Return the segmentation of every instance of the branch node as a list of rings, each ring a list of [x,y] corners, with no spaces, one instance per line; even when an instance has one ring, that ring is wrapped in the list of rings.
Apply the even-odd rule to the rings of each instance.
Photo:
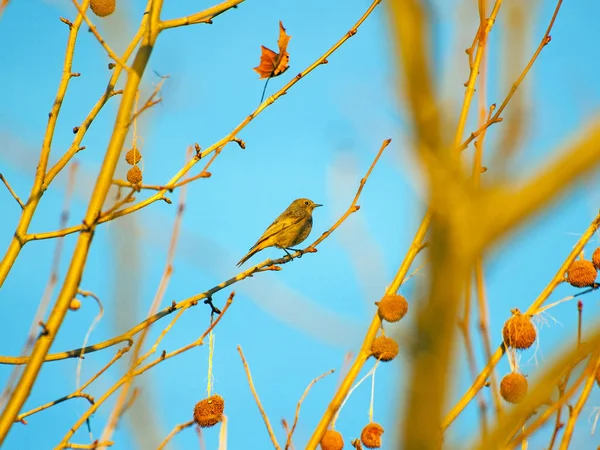
[[[211,308],[211,313],[216,313],[214,314],[220,315],[221,314],[221,310],[218,308],[214,306],[212,297],[210,296],[209,296],[204,300],[204,304],[208,304]]]
[[[39,325],[42,329],[40,333],[41,336],[47,336],[50,332],[46,325],[43,321],[39,321],[38,323]]]

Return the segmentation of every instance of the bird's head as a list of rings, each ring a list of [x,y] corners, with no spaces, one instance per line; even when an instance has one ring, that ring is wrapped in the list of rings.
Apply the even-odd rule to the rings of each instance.
[[[299,198],[301,199],[296,199],[292,204],[293,209],[294,208],[303,209],[309,212],[313,212],[311,211],[315,210],[313,209],[324,205],[314,203],[312,200],[305,198]]]

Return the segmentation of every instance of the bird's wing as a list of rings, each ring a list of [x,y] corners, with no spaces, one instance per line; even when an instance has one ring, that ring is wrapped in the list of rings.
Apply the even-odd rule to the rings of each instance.
[[[298,223],[305,218],[305,214],[291,213],[286,211],[275,220],[265,231],[255,244],[250,250],[252,250],[258,246],[261,243],[265,241],[271,237],[292,226]]]

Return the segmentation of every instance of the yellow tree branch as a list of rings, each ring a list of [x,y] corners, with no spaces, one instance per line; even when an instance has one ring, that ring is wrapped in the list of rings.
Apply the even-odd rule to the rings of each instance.
[[[154,0],[151,5],[147,30],[129,73],[117,115],[114,128],[84,219],[85,228],[79,235],[63,285],[45,326],[45,332],[39,338],[34,347],[28,363],[0,418],[0,444],[2,443],[30,393],[42,365],[66,315],[70,301],[76,295],[83,273],[99,215],[109,190],[125,139],[129,128],[135,96],[159,32],[160,13],[162,6],[162,0]],[[46,166],[45,163],[36,176],[36,185],[41,186]],[[81,24],[82,15],[78,14],[78,19]],[[88,6],[84,1],[83,9]]]
[[[66,48],[62,75],[49,117],[36,170],[34,181],[29,197],[24,206],[18,225],[4,257],[0,262],[0,288],[2,286],[24,244],[23,238],[27,231],[42,195],[45,175],[57,122],[69,83],[72,77],[72,65],[76,42],[83,19],[83,15],[79,14],[73,24],[65,19],[62,21],[69,26],[69,35]],[[89,0],[84,0],[82,7],[85,11],[89,4]]]

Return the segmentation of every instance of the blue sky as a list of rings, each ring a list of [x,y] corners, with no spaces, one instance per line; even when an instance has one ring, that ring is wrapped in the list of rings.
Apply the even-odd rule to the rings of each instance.
[[[237,293],[234,304],[217,329],[214,362],[214,389],[225,398],[229,425],[229,448],[269,448],[270,442],[252,398],[235,346],[241,345],[252,370],[255,385],[281,443],[285,441],[279,419],[292,420],[296,404],[309,381],[332,368],[339,369],[347,352],[357,350],[374,311],[373,305],[390,282],[421,219],[426,196],[420,174],[411,156],[408,117],[396,88],[398,68],[393,54],[385,8],[382,4],[345,45],[240,133],[247,150],[230,144],[211,167],[212,177],[189,184],[184,221],[165,305],[206,290],[237,273],[235,265],[271,221],[295,198],[307,197],[326,206],[315,211],[312,240],[329,227],[350,203],[360,180],[385,138],[394,138],[362,193],[359,210],[314,253],[284,266],[281,272],[259,274],[234,286]],[[187,147],[197,141],[204,149],[228,133],[258,105],[263,85],[252,68],[259,64],[260,44],[275,49],[280,19],[290,35],[290,71],[268,83],[271,94],[322,54],[354,24],[370,3],[365,0],[284,2],[251,0],[214,20],[214,24],[180,28],[161,35],[145,75],[143,92],[148,95],[159,80],[151,71],[170,76],[162,90],[163,102],[141,117],[139,128],[145,182],[164,184],[183,164]],[[41,142],[61,71],[68,28],[57,18],[75,18],[70,1],[12,1],[0,20],[0,83],[5,86],[0,103],[0,170],[23,199],[29,192]],[[548,44],[514,101],[522,107],[524,130],[517,157],[507,163],[506,175],[517,178],[533,172],[597,113],[600,104],[599,55],[594,25],[600,14],[600,3],[591,0],[565,3]],[[107,313],[90,338],[95,343],[122,332],[142,320],[151,302],[163,268],[176,208],[177,193],[171,206],[161,202],[98,229],[81,287],[100,296]],[[582,181],[575,189],[502,243],[485,260],[493,345],[500,344],[502,325],[514,307],[525,309],[545,286],[597,212],[598,196],[595,176]],[[153,448],[175,425],[190,420],[194,404],[205,395],[208,350],[204,346],[161,364],[140,378],[141,397],[114,436],[118,448]],[[487,102],[500,102],[539,41],[554,9],[554,2],[542,0],[526,5],[506,1],[491,37]],[[464,49],[470,44],[478,23],[473,2],[431,1],[435,15],[433,40],[435,76],[449,131],[455,126],[469,69]],[[0,354],[18,355],[48,278],[55,241],[43,241],[27,244],[0,293],[4,311]],[[83,31],[76,47],[74,70],[83,74],[71,82],[54,139],[51,161],[56,161],[72,140],[72,132],[101,94],[110,75],[106,67],[109,60],[91,34]],[[407,359],[401,352],[412,328],[410,315],[391,329],[398,333],[401,350],[398,360],[379,367],[376,378],[375,419],[386,428],[384,448],[391,448],[397,407],[410,388],[403,383]],[[57,443],[87,406],[82,400],[72,400],[31,417],[28,426],[14,425],[5,448],[46,448]],[[118,97],[103,110],[84,139],[69,224],[79,224],[109,138]],[[530,352],[522,354],[522,370],[532,377],[547,365],[558,346],[572,338],[577,315],[575,302],[567,302],[548,312],[560,322],[541,326],[537,366]],[[26,406],[26,410],[74,391],[76,360],[46,364]],[[333,394],[339,376],[335,374],[316,384],[304,403],[295,437],[296,448],[302,448]],[[92,17],[109,44],[120,53],[133,34],[145,2],[135,0],[104,21]],[[348,445],[368,421],[370,387],[368,382],[353,394],[336,424]],[[31,226],[32,233],[56,229],[66,188],[66,170],[45,194]],[[208,325],[208,310],[201,305],[186,312],[160,347],[171,351],[194,340]],[[98,309],[86,300],[81,310],[68,315],[52,351],[78,348]],[[19,217],[19,208],[6,191],[0,188],[0,247],[7,247]],[[591,447],[600,444],[586,420],[600,399],[596,388],[584,411],[573,442]],[[451,428],[449,442],[467,436],[478,424],[474,402]],[[489,152],[502,150],[514,110],[508,107],[505,122],[489,130]],[[207,5],[192,1],[165,2],[164,19],[192,13]],[[426,266],[400,289],[414,309],[427,272]],[[115,348],[88,355],[82,366],[85,380],[113,356]],[[90,394],[100,396],[125,368],[122,363],[91,387]],[[190,428],[173,439],[172,448],[194,448],[198,438]],[[92,432],[99,437],[113,402],[109,402],[91,419]],[[463,354],[459,355],[462,371],[456,374],[456,397],[462,394],[470,381]],[[595,293],[585,297],[585,326],[593,326],[598,302]],[[66,238],[59,274],[64,275],[76,236]],[[217,429],[204,432],[207,448],[216,448]],[[574,293],[574,288],[560,286],[552,297],[553,301]],[[271,248],[252,259],[253,263],[282,253]],[[82,428],[72,441],[87,442],[87,432]],[[0,367],[2,385],[8,379],[10,367]],[[506,49],[506,41],[519,36],[519,46]],[[156,337],[168,319],[154,326],[150,337]],[[122,162],[116,174],[123,179],[128,167]],[[533,449],[545,445],[547,432],[543,440],[530,442]],[[214,297],[222,305],[230,289]],[[492,166],[487,176],[501,177]],[[510,370],[503,360],[498,373]],[[523,24],[514,21],[521,10]],[[585,252],[592,254],[598,239]]]

